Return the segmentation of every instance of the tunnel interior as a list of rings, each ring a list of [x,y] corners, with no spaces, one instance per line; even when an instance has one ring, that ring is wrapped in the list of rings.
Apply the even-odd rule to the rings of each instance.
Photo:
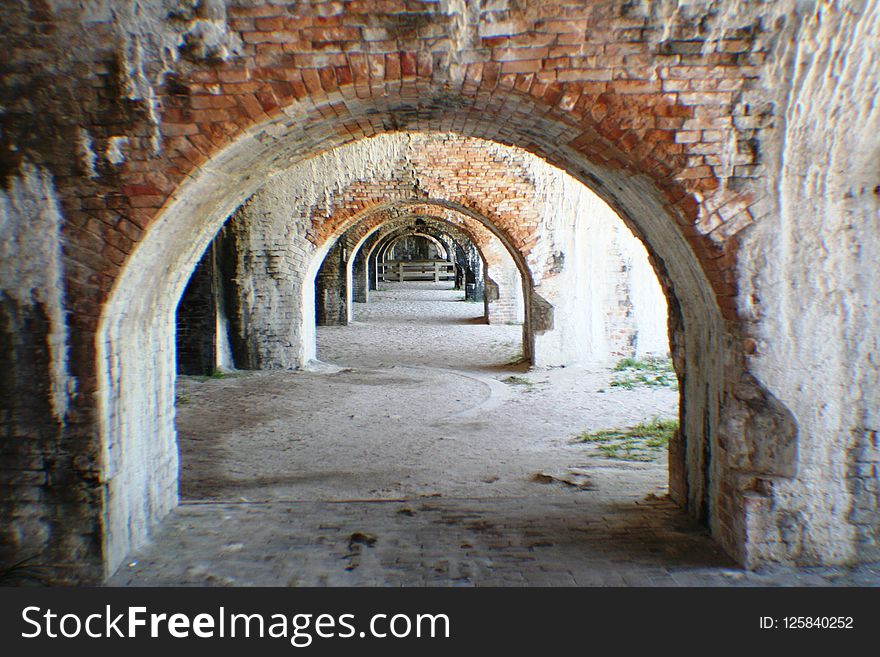
[[[0,41],[11,76],[1,89],[0,355],[2,359],[0,563],[38,556],[52,582],[94,584],[129,575],[122,567],[151,542],[216,534],[209,520],[185,526],[203,511],[243,519],[264,488],[273,514],[232,533],[271,532],[277,511],[303,520],[291,532],[337,514],[349,519],[322,539],[339,545],[361,497],[403,500],[389,534],[349,573],[385,568],[434,525],[451,528],[435,564],[469,544],[478,553],[451,561],[443,580],[482,581],[472,570],[493,544],[515,534],[516,560],[545,566],[565,544],[573,582],[590,559],[592,497],[638,522],[618,525],[606,543],[636,526],[656,557],[680,513],[741,568],[851,567],[880,559],[877,451],[877,227],[877,30],[880,8],[806,2],[750,3],[408,2],[292,3],[259,1],[89,3],[61,0],[34,12],[28,2],[6,5]],[[619,457],[638,453],[629,438],[598,434],[654,419],[636,399],[657,397],[652,408],[677,421],[656,464]],[[538,560],[543,535],[527,541],[528,517],[543,518],[565,538]],[[556,455],[586,448],[589,459],[558,471],[534,461],[544,445]],[[658,466],[665,489],[633,484],[616,498],[614,470],[635,478]],[[502,508],[495,490],[529,497],[543,481],[547,507]],[[245,542],[216,556],[252,565],[255,547]],[[475,507],[445,507],[473,483]],[[218,485],[205,508],[192,504],[212,478]],[[502,515],[519,530],[498,538]],[[296,504],[332,505],[299,515]],[[473,543],[480,526],[493,541]],[[606,407],[638,414],[611,418]],[[199,579],[184,567],[176,581]],[[560,491],[579,497],[570,510]]]

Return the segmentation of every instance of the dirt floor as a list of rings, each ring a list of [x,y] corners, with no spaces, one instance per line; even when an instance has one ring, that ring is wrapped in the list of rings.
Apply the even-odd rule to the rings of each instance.
[[[391,291],[374,293],[371,303],[355,305],[356,321],[349,326],[319,328],[319,360],[337,367],[319,367],[317,372],[249,372],[218,379],[180,378],[178,424],[181,449],[181,494],[184,499],[267,500],[341,500],[395,498],[432,495],[466,497],[574,495],[580,487],[631,500],[665,493],[666,469],[663,452],[655,462],[631,462],[599,456],[595,447],[572,441],[581,431],[628,426],[655,416],[676,417],[678,392],[669,388],[637,388],[632,390],[610,387],[610,369],[555,368],[526,371],[525,365],[505,365],[517,361],[521,350],[521,326],[477,324],[483,305],[463,302],[461,293],[428,282],[413,288],[385,284]],[[576,484],[536,486],[536,475],[543,474]]]
[[[108,582],[113,585],[665,585],[880,584],[878,569],[780,570],[748,574],[736,568],[703,529],[666,499],[666,464],[663,449],[654,450],[655,460],[637,462],[608,457],[607,443],[575,442],[580,432],[629,426],[655,417],[675,418],[678,393],[673,388],[638,386],[631,390],[609,385],[616,375],[609,367],[532,369],[518,363],[522,327],[481,323],[482,305],[462,301],[462,293],[431,284],[408,286],[389,284],[366,304],[355,304],[355,322],[345,327],[321,327],[318,332],[319,363],[306,372],[236,372],[220,378],[179,377],[177,422],[181,461],[181,502],[146,546],[131,556]]]

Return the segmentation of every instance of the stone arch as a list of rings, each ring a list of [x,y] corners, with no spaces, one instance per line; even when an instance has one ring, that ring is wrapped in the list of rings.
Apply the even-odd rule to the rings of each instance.
[[[523,359],[530,360],[534,356],[531,328],[525,321],[525,306],[524,299],[531,298],[535,291],[530,287],[529,278],[523,275],[515,260],[501,242],[488,231],[488,239],[477,230],[468,230],[470,241],[474,246],[478,256],[478,263],[470,262],[464,281],[466,298],[483,302],[485,322],[490,323],[523,323]],[[378,260],[382,256],[380,252],[370,257]],[[471,275],[472,268],[475,275]]]
[[[306,281],[313,281],[328,252],[340,237],[352,226],[374,216],[373,221],[380,221],[381,213],[395,209],[426,207],[439,208],[447,221],[456,216],[461,217],[465,221],[481,226],[496,238],[510,256],[521,276],[525,320],[523,324],[523,351],[525,359],[531,358],[536,352],[534,343],[536,335],[552,327],[552,307],[534,291],[534,284],[530,267],[523,252],[514,245],[512,237],[498,226],[500,222],[497,214],[488,208],[485,215],[475,209],[485,205],[465,195],[459,195],[457,200],[425,197],[409,198],[405,195],[393,200],[368,192],[365,198],[359,198],[357,202],[345,205],[340,213],[332,214],[330,220],[322,224],[326,227],[315,236],[316,251],[310,258],[304,277]],[[315,342],[314,325],[306,320],[302,328],[304,363],[314,358],[313,346]],[[302,287],[301,308],[314,308],[314,286],[307,284]],[[303,313],[301,317],[308,318],[309,314]],[[380,184],[379,191],[386,191]]]
[[[652,116],[691,111],[673,100],[653,97],[649,104],[619,105],[620,114],[598,121],[588,115],[594,95],[576,87],[521,83],[518,74],[499,78],[497,68],[479,66],[453,86],[414,73],[373,90],[370,98],[359,98],[353,85],[336,77],[331,91],[304,87],[298,101],[292,92],[265,112],[241,113],[243,126],[213,132],[201,151],[185,136],[202,132],[186,115],[163,124],[170,151],[179,155],[179,168],[163,187],[131,191],[132,218],[149,228],[129,257],[107,275],[110,293],[96,328],[97,355],[94,393],[105,462],[101,477],[108,489],[120,489],[112,480],[121,476],[141,495],[161,489],[158,502],[141,505],[108,491],[106,564],[116,564],[129,546],[143,540],[149,527],[175,503],[175,484],[153,484],[137,472],[122,476],[128,468],[110,456],[129,435],[156,435],[173,452],[172,412],[160,392],[132,395],[157,412],[123,411],[116,394],[125,380],[156,374],[159,391],[170,389],[174,376],[162,365],[151,371],[135,365],[122,374],[119,354],[139,342],[138,354],[162,353],[173,348],[166,340],[144,336],[145,331],[165,336],[169,326],[153,317],[156,311],[167,312],[165,297],[179,297],[188,272],[223,219],[255,189],[256,181],[276,167],[332,146],[390,130],[419,131],[445,124],[460,132],[524,148],[569,172],[610,204],[646,244],[668,292],[673,323],[671,333],[689,356],[678,364],[687,402],[681,415],[687,446],[673,447],[687,453],[687,469],[671,475],[673,495],[711,524],[717,538],[736,556],[745,561],[747,514],[776,514],[770,504],[746,506],[750,482],[762,474],[791,476],[791,451],[780,445],[768,463],[755,462],[753,446],[741,436],[727,435],[724,450],[719,452],[719,412],[721,397],[749,418],[761,413],[767,404],[746,405],[743,394],[766,400],[768,392],[751,385],[736,397],[724,382],[745,368],[742,329],[737,323],[734,254],[718,247],[701,223],[717,216],[722,196],[712,196],[718,182],[711,167],[688,168],[683,149],[676,149],[675,130],[647,139],[646,132],[628,127],[625,120],[643,111]],[[134,261],[148,263],[155,257],[171,273],[151,287],[139,279]],[[725,211],[730,229],[751,222],[747,198],[732,201]],[[146,457],[144,471],[173,471],[176,459]],[[244,108],[258,92],[243,92],[236,106]],[[147,329],[128,330],[126,317],[137,318]],[[613,94],[601,103],[604,115],[620,97]],[[186,220],[197,212],[203,220]],[[732,233],[716,234],[725,241]]]
[[[448,241],[448,258],[460,265],[465,266],[466,252],[469,246],[475,253],[476,257],[483,261],[484,257],[477,246],[463,232],[459,232],[454,229],[441,229],[430,222],[424,225],[411,227],[404,225],[393,226],[389,224],[382,225],[361,239],[358,250],[366,262],[370,279],[375,280],[375,264],[383,258],[383,252],[389,240],[401,238],[407,234],[415,234],[419,231],[430,234],[432,238],[442,242],[444,236]]]
[[[358,235],[351,235],[350,229],[336,240],[325,256],[316,274],[315,281],[315,315],[317,325],[345,325],[353,320],[353,305],[356,290],[362,290],[366,302],[368,273],[375,270],[375,266],[365,267],[359,272],[361,280],[355,281],[354,268],[356,263],[361,256],[360,245],[366,238],[354,243]],[[446,259],[446,248],[436,236],[424,233],[420,233],[427,239],[434,243]],[[302,310],[304,317],[310,312],[307,307]]]
[[[441,230],[437,224],[443,224],[460,249],[464,247],[464,242],[473,243],[476,249],[475,236],[467,228],[453,224],[434,214],[429,214],[431,210],[430,206],[426,206],[421,210],[411,207],[399,216],[393,215],[386,217],[373,216],[368,220],[355,225],[347,233],[353,241],[352,251],[361,252],[363,248],[368,248],[367,257],[373,257],[373,250],[378,244],[378,240],[393,228],[403,228],[417,221],[426,221],[437,230]]]

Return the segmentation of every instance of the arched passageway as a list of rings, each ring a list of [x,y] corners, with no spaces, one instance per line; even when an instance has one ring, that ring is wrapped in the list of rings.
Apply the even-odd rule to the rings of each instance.
[[[341,301],[336,304],[338,321],[344,319],[351,279],[347,272],[350,259],[374,234],[378,236],[374,246],[379,249],[379,257],[384,257],[383,247],[386,249],[403,234],[399,231],[401,216],[408,223],[421,214],[412,214],[419,203],[434,212],[445,211],[446,214],[457,218],[456,223],[449,223],[447,217],[436,221],[446,229],[461,233],[477,246],[485,273],[492,273],[502,254],[518,265],[516,267],[523,296],[532,300],[528,307],[530,316],[537,311],[540,315],[537,321],[532,316],[524,323],[524,353],[529,354],[533,362],[540,362],[542,358],[565,358],[566,354],[575,354],[574,345],[552,357],[555,342],[546,338],[568,326],[576,330],[577,325],[588,322],[592,314],[605,318],[601,303],[594,307],[584,304],[583,316],[576,316],[577,299],[590,291],[590,286],[601,287],[589,277],[580,281],[588,289],[581,291],[576,286],[569,297],[562,293],[566,287],[557,283],[557,277],[575,274],[569,281],[578,284],[577,272],[592,271],[582,264],[586,262],[600,271],[611,267],[610,260],[599,258],[598,254],[607,251],[606,243],[598,239],[601,231],[594,234],[587,231],[583,237],[576,226],[588,227],[601,220],[597,213],[601,203],[580,187],[574,187],[577,183],[531,156],[506,147],[489,151],[495,159],[501,157],[504,171],[510,171],[512,165],[522,166],[528,161],[532,176],[543,177],[540,184],[554,191],[542,207],[531,207],[525,202],[511,211],[538,217],[538,224],[547,233],[535,244],[539,253],[547,248],[541,240],[559,240],[561,245],[567,240],[585,239],[586,235],[594,251],[580,252],[575,248],[563,247],[569,260],[567,268],[561,256],[551,252],[546,260],[533,257],[530,259],[509,244],[511,239],[497,224],[483,213],[477,213],[460,202],[444,198],[420,199],[418,193],[414,197],[403,196],[398,201],[388,199],[388,183],[381,182],[386,195],[380,203],[367,204],[361,211],[349,212],[350,217],[344,221],[333,219],[333,211],[325,212],[336,226],[322,247],[315,250],[304,266],[294,267],[295,262],[285,255],[291,253],[290,241],[295,245],[300,239],[289,227],[289,217],[297,212],[291,212],[291,205],[299,202],[303,174],[301,169],[291,168],[277,185],[258,191],[231,218],[228,227],[236,236],[241,249],[235,258],[243,267],[239,271],[263,271],[252,263],[268,256],[270,271],[274,273],[268,278],[235,274],[238,289],[254,289],[254,300],[249,301],[251,310],[246,322],[253,335],[263,336],[254,346],[264,354],[258,362],[264,367],[292,362],[284,359],[295,358],[297,353],[314,353],[314,347],[305,338],[299,346],[294,342],[292,357],[264,338],[279,330],[287,331],[287,324],[300,325],[301,336],[310,336],[308,296],[292,297],[294,304],[286,306],[283,297],[274,296],[272,290],[295,289],[295,280],[303,291],[310,289],[310,276],[321,290],[332,286],[328,281],[333,278],[333,289],[342,289]],[[244,473],[250,472],[251,481],[232,475],[233,484],[218,486],[228,496],[230,489],[241,493],[243,499],[309,499],[309,495],[324,500],[330,489],[338,494],[348,493],[350,499],[368,498],[382,492],[385,497],[407,499],[437,493],[438,473],[427,475],[428,485],[414,474],[432,470],[416,463],[428,463],[446,470],[443,448],[439,454],[434,451],[440,443],[427,450],[412,445],[408,474],[381,475],[370,467],[370,459],[364,453],[364,443],[353,451],[363,455],[355,460],[346,460],[346,453],[350,459],[352,447],[347,442],[334,448],[331,441],[317,441],[324,458],[309,459],[307,445],[313,444],[308,440],[297,447],[297,474],[292,476],[289,469],[273,474],[272,463],[284,464],[281,454],[290,449],[272,450],[272,436],[267,435],[260,439],[268,441],[263,448],[276,455],[263,463],[257,472],[253,469],[253,460],[260,451],[249,441],[238,444],[248,444],[247,454],[241,454],[241,459],[232,459]],[[419,342],[435,347],[444,341],[438,334],[425,337],[413,332],[409,324],[406,332],[398,334],[388,324],[382,324],[379,339],[373,343],[386,349],[370,361],[369,344],[354,342],[355,360],[347,362],[343,354],[340,365],[354,366],[356,375],[372,384],[365,389],[378,392],[379,398],[362,393],[335,391],[338,396],[359,401],[349,417],[360,418],[355,424],[361,431],[374,432],[385,440],[385,449],[366,450],[381,464],[395,457],[387,445],[397,445],[412,437],[409,434],[425,434],[419,438],[431,440],[437,427],[423,433],[424,417],[407,417],[406,413],[391,413],[381,419],[402,422],[406,430],[403,436],[390,432],[386,423],[378,428],[364,420],[389,405],[385,399],[394,394],[403,409],[420,409],[421,405],[390,389],[393,384],[374,373],[364,374],[357,368],[382,366],[424,368],[426,366],[448,369],[452,366],[464,371],[499,368],[518,359],[519,350],[507,346],[511,342],[506,338],[501,340],[500,349],[481,349],[481,342],[473,338],[452,345],[447,355],[435,360],[426,354],[427,348],[418,349]],[[489,381],[465,373],[464,380],[476,381],[479,389],[489,393],[467,390],[461,383],[444,382],[450,375],[447,372],[426,374],[423,370],[416,377],[410,373],[391,377],[391,382],[401,378],[409,382],[409,389],[430,398],[455,396],[455,404],[464,404],[466,407],[449,410],[453,416],[473,414],[473,408],[486,404],[496,408],[510,395],[498,392],[512,384]],[[454,476],[451,490],[447,481],[439,495],[469,496],[469,499],[481,499],[471,488],[476,483],[480,490],[490,485],[481,482],[496,477],[507,482],[491,488],[494,495],[520,494],[534,487],[533,477],[551,476],[546,471],[557,471],[561,481],[571,474],[571,462],[564,467],[559,461],[554,467],[541,467],[534,461],[513,459],[514,464],[510,471],[500,468],[500,475],[484,474],[480,477],[470,472],[460,472]],[[416,161],[423,149],[429,153],[433,140],[444,139],[446,144],[460,144],[461,147],[477,153],[491,145],[487,141],[478,143],[472,138],[457,140],[454,137],[426,135],[390,136],[388,138],[376,138],[351,147],[336,149],[308,163],[313,169],[319,169],[324,159],[329,163],[344,156],[351,172],[351,162],[359,162],[359,152],[381,150],[386,153],[404,143],[408,149],[404,156],[407,161]],[[483,445],[483,459],[471,459],[477,468],[485,467],[487,457],[507,464],[511,457],[502,458],[499,453],[506,449],[514,453],[520,450],[511,444],[491,447],[490,436],[503,430],[506,422],[500,416],[496,419],[480,417],[478,425],[489,428],[488,436],[481,437],[477,431],[468,434],[474,445]],[[570,425],[562,429],[562,425],[547,420],[559,413],[568,418],[574,409],[567,411],[556,402],[559,400],[548,399],[549,416],[544,416],[542,424],[555,431],[563,430],[568,439],[579,430]],[[209,479],[214,481],[214,487],[208,481],[194,484],[191,489],[184,480],[186,495],[204,494],[213,490],[209,497],[217,496],[217,483],[227,481],[223,473],[208,468]],[[632,405],[633,412],[641,412],[642,418],[603,417],[600,412],[593,415],[596,421],[618,424],[622,422],[637,422],[651,416],[644,405]],[[662,494],[665,490],[663,468],[660,469],[661,479],[656,479],[657,469],[653,470],[654,480],[646,484],[652,494]],[[357,180],[358,195],[372,199],[375,195],[369,190],[370,181]],[[469,429],[448,422],[445,429],[450,436],[465,436]],[[547,285],[557,284],[552,304],[537,294],[536,289],[555,289]],[[334,435],[350,435],[345,422],[332,421]],[[554,203],[567,202],[572,208],[569,215],[558,211],[547,211]],[[316,406],[321,409],[320,396],[314,390],[301,391],[303,399],[318,400]],[[545,433],[530,438],[551,444],[561,438]],[[335,190],[351,187],[332,178],[322,183]],[[344,208],[352,207],[343,191],[334,204]],[[189,455],[192,460],[183,462],[184,469],[209,457]],[[371,476],[371,481],[382,481],[384,484],[365,488],[362,477]],[[345,349],[338,349],[344,341],[328,346],[327,353],[345,353]],[[464,328],[492,328],[491,326],[478,326],[458,318]],[[296,430],[308,433],[308,422],[299,422]],[[330,458],[325,450],[341,449],[343,453]],[[269,386],[268,380],[261,384],[282,396],[281,388]],[[664,410],[667,415],[676,412],[674,403],[670,408],[668,399]],[[408,349],[407,338],[412,336],[416,348]],[[502,326],[506,333],[517,332],[517,327]],[[590,393],[602,395],[600,382]],[[315,481],[315,486],[303,485],[302,478]],[[602,485],[605,489],[619,492],[621,487]],[[574,484],[576,490],[585,490],[593,486]],[[404,354],[414,353],[419,357],[408,361]],[[516,372],[507,374],[511,381],[519,380]],[[602,324],[599,333],[603,335],[611,328]],[[534,424],[521,421],[520,426],[533,428]],[[605,298],[597,290],[591,290],[596,298]],[[461,344],[469,342],[473,349],[462,349]],[[192,428],[183,428],[184,435],[192,435]],[[613,480],[612,470],[605,470],[609,481]],[[432,163],[434,172],[439,168],[436,157]],[[367,176],[355,170],[349,176]],[[526,439],[522,433],[515,435],[521,442]],[[333,466],[328,473],[320,464]],[[599,512],[603,505],[594,506],[592,511]],[[570,226],[568,219],[570,215],[576,219]],[[235,454],[233,446],[223,448]],[[577,475],[585,479],[589,477],[582,472]],[[449,182],[437,175],[438,182]],[[560,383],[554,389],[558,397]],[[569,394],[569,402],[578,398]],[[596,406],[595,399],[587,405]],[[575,195],[575,198],[565,196],[567,193]],[[322,323],[347,323],[343,321]]]
[[[691,329],[683,335],[673,332],[673,340],[687,340],[689,335],[696,341],[692,353],[701,354],[701,358],[679,359],[679,366],[696,368],[690,373],[683,373],[683,426],[691,445],[690,452],[685,445],[672,444],[673,457],[671,467],[673,482],[673,493],[683,501],[682,495],[688,495],[693,511],[700,517],[706,517],[710,498],[706,486],[707,463],[704,459],[712,452],[706,449],[710,437],[708,433],[718,420],[713,418],[716,412],[718,388],[696,384],[710,375],[720,362],[705,357],[717,352],[720,346],[715,340],[720,339],[720,319],[710,286],[700,273],[700,266],[695,262],[690,248],[673,225],[669,220],[657,221],[669,212],[662,204],[661,197],[648,189],[643,189],[631,199],[646,224],[644,231],[654,230],[663,235],[659,242],[661,250],[665,249],[674,252],[674,256],[658,257],[655,262],[674,263],[682,282],[674,287],[667,282],[667,291],[691,290],[686,298],[677,295],[673,304],[673,312],[679,311],[683,313],[686,306],[693,314],[692,321],[682,323]],[[122,387],[117,393],[109,390],[108,402],[115,399],[126,411],[114,414],[117,429],[114,433],[120,438],[124,435],[138,436],[153,432],[156,438],[144,454],[144,458],[172,459],[163,466],[148,470],[142,470],[143,458],[126,466],[128,450],[115,452],[123,462],[119,464],[118,471],[123,479],[129,478],[129,484],[126,488],[127,493],[121,496],[110,495],[112,512],[112,500],[119,500],[122,506],[118,520],[133,528],[142,526],[145,531],[149,523],[142,525],[131,516],[140,512],[127,504],[125,500],[135,501],[128,493],[136,480],[150,472],[149,479],[163,478],[162,471],[166,472],[164,484],[144,482],[148,490],[166,490],[156,501],[157,505],[145,507],[162,516],[173,503],[176,478],[174,470],[175,462],[174,432],[170,425],[154,426],[148,432],[145,425],[130,433],[125,427],[131,421],[154,423],[151,419],[172,418],[171,409],[160,411],[158,407],[140,412],[131,412],[145,401],[149,404],[169,404],[173,401],[168,397],[143,398],[143,391],[139,386],[137,392],[132,398],[127,398]],[[105,324],[106,328],[119,336],[118,340],[110,335],[98,343],[110,347],[116,344],[124,346],[118,357],[110,357],[109,363],[132,357],[142,363],[146,362],[140,354],[140,349],[152,344],[163,335],[171,336],[171,327],[166,323],[164,329],[154,323],[167,311],[168,300],[178,297],[191,266],[183,263],[176,265],[169,260],[175,253],[174,248],[168,249],[164,237],[161,248],[157,237],[156,247],[164,250],[162,254],[150,253],[149,240],[145,240],[141,248],[134,254],[134,258],[143,257],[153,262],[168,262],[161,270],[167,273],[165,279],[169,288],[160,280],[153,280],[152,290],[157,294],[162,289],[168,290],[148,306],[144,306],[143,285],[138,279],[149,272],[156,272],[156,264],[145,269],[132,265],[124,270],[133,274],[131,293],[126,305],[134,303],[136,307],[119,311],[117,316],[123,323],[112,322]],[[226,205],[209,212],[205,207],[198,208],[197,214],[192,214],[197,208],[191,206],[179,220],[172,220],[175,215],[174,206],[167,208],[170,224],[188,231],[198,230],[202,237],[193,236],[187,239],[174,238],[174,244],[202,243],[211,236],[211,232],[232,208],[227,204],[236,202],[236,197],[226,198]],[[264,367],[297,365],[312,354],[310,331],[306,323],[302,329],[301,352],[288,355],[287,341],[263,340],[256,346],[265,352],[257,361]],[[484,217],[493,215],[491,208],[483,208],[480,214],[470,208],[476,200],[463,197],[459,191],[451,202],[444,200],[443,204],[465,212],[474,218],[485,222],[509,243],[516,239],[519,244],[524,244],[528,234],[521,234],[515,238],[503,232],[505,223],[499,219],[496,224]],[[549,305],[545,300],[536,305],[536,296],[531,296],[528,323],[533,336],[538,331],[546,331],[552,324]],[[267,306],[263,300],[253,306],[254,314],[269,312],[272,316],[262,323],[257,315],[249,318],[248,325],[278,325],[278,300]],[[277,199],[273,196],[261,202],[258,194],[244,208],[245,213],[259,203],[269,204]],[[139,332],[133,325],[154,327],[148,336],[141,334],[142,343],[136,339]],[[121,282],[113,298],[121,301],[127,295],[121,291],[130,288]],[[167,386],[160,386],[158,390],[173,389],[173,366],[169,365],[170,379],[166,379]],[[197,257],[200,251],[189,248],[187,254],[179,253],[190,261]],[[148,353],[152,352],[159,356],[169,350],[149,347]],[[203,198],[202,192],[189,192],[185,198]],[[342,222],[330,235],[338,234],[348,226]],[[253,280],[255,285],[272,283],[271,279]],[[328,239],[323,247],[319,247],[317,255],[331,247]],[[128,478],[124,474],[129,467],[137,467]],[[518,254],[522,264],[526,257],[517,249],[512,252]],[[670,273],[661,270],[663,280],[669,281]],[[139,314],[144,312],[156,319],[148,321]],[[108,535],[115,539],[120,537],[119,531],[113,531]],[[271,259],[274,253],[270,250],[263,253]],[[302,285],[302,293],[307,293],[310,286]],[[115,302],[111,301],[108,310],[115,314],[113,310]],[[321,258],[313,256],[312,263],[319,263]],[[696,412],[699,422],[694,419],[695,409],[703,409]],[[114,513],[110,513],[109,518],[112,526]],[[631,185],[634,181],[630,179],[622,182]],[[119,381],[124,387],[127,376]],[[212,222],[206,222],[207,217],[215,217]],[[309,280],[312,274],[307,273],[304,280]],[[260,300],[262,295],[257,294],[253,299]],[[290,284],[284,283],[285,289],[291,289]],[[382,149],[382,144],[378,141],[376,148]],[[679,342],[679,349],[688,348]],[[683,321],[675,319],[673,326]],[[235,157],[229,161],[234,167]],[[382,152],[380,156],[387,157],[388,153]],[[198,217],[196,225],[190,222]],[[316,169],[313,175],[321,175]],[[124,556],[120,550],[118,559]],[[718,377],[719,371],[711,376]],[[353,216],[358,217],[359,213],[355,212]],[[643,206],[647,203],[650,210]],[[335,151],[330,151],[331,158]],[[285,327],[290,323],[285,320]],[[317,267],[313,264],[312,271]],[[289,294],[282,291],[281,295]]]

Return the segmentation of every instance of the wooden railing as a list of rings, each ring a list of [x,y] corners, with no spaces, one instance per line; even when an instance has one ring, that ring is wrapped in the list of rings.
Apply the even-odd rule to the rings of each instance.
[[[437,282],[455,280],[455,263],[439,260],[432,260],[428,261],[387,261],[377,263],[377,281],[432,281]]]

